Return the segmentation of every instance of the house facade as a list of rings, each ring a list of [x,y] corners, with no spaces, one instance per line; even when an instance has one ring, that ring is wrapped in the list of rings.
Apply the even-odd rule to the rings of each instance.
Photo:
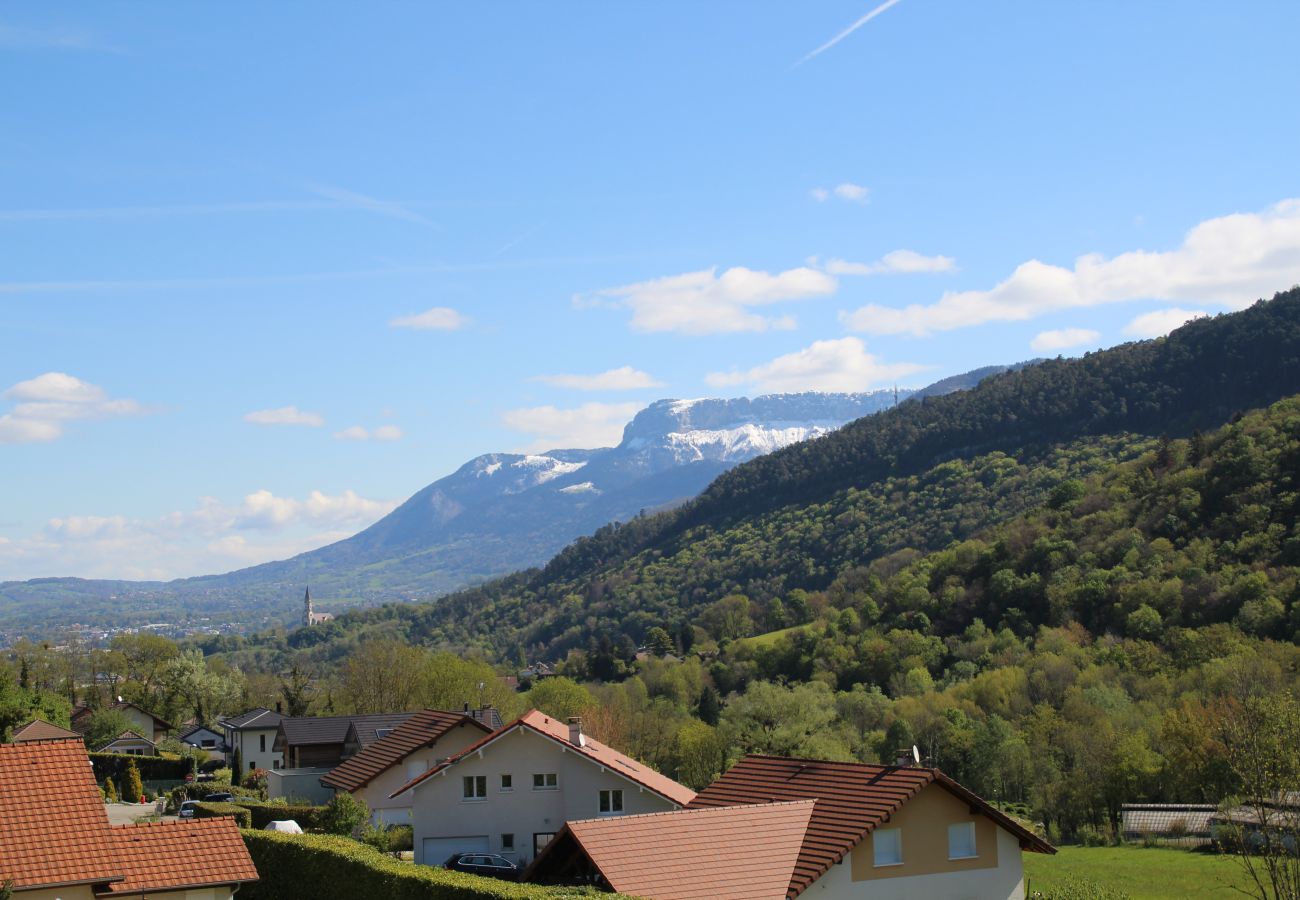
[[[10,883],[17,900],[103,900],[114,897],[160,900],[232,900],[240,887],[259,878],[233,819],[222,818],[111,827],[81,739],[0,744],[0,884]]]
[[[143,756],[158,756],[157,746],[153,742],[134,731],[129,730],[119,734],[116,738],[97,748],[95,752]]]
[[[367,802],[374,824],[410,824],[412,820],[412,793],[408,792],[396,798],[391,796],[404,785],[439,763],[457,754],[493,731],[476,715],[433,710],[425,710],[412,715],[390,732],[366,746],[360,747],[360,734],[354,727],[344,745],[358,745],[358,749],[346,760],[320,779],[322,785],[336,792],[348,792]]]
[[[214,730],[201,725],[195,725],[180,734],[178,738],[183,744],[206,752],[210,760],[224,759],[227,752],[226,741],[224,735]]]
[[[120,698],[107,708],[120,712],[131,722],[131,730],[154,743],[161,741],[172,731],[172,725],[159,717],[136,705]],[[73,730],[83,735],[89,730],[96,710],[86,705],[79,705],[73,708],[71,716],[71,725]]]
[[[243,772],[239,777],[254,769],[277,770],[284,767],[283,755],[273,747],[283,717],[279,712],[259,707],[232,718],[222,721],[219,726],[224,734],[229,760],[233,764],[235,752],[239,752]]]
[[[570,819],[618,816],[674,810],[686,806],[695,796],[693,791],[583,734],[578,719],[565,724],[534,709],[407,783],[393,795],[394,799],[410,794],[416,863],[439,866],[452,854],[466,850],[498,853],[521,864],[532,860]]]
[[[283,756],[284,765],[268,774],[268,794],[273,799],[294,799],[316,804],[328,802],[334,793],[333,788],[323,785],[320,780],[347,759],[389,734],[410,717],[413,713],[393,713],[324,717],[282,717],[272,748]]]

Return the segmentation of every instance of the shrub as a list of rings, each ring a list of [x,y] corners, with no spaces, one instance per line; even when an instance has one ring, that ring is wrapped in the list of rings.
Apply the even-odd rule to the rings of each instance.
[[[318,827],[326,833],[345,836],[353,835],[369,818],[370,813],[366,803],[347,792],[338,792],[330,801],[317,819]]]
[[[95,775],[97,780],[122,777],[130,764],[134,763],[142,779],[150,781],[183,780],[190,771],[190,760],[174,760],[161,757],[139,756],[124,754],[93,752],[89,754]]]
[[[305,831],[320,831],[319,818],[326,808],[322,806],[293,805],[278,803],[254,803],[245,802],[237,804],[249,811],[252,817],[252,828],[263,829],[272,821],[285,820],[294,820]]]
[[[256,768],[249,771],[242,780],[242,786],[247,789],[251,790],[258,791],[261,796],[265,796],[265,792],[267,787],[268,771],[263,768]]]
[[[239,828],[251,828],[251,814],[246,808],[232,803],[217,802],[213,803],[200,802],[194,806],[194,814],[196,818],[229,817],[235,818]]]
[[[334,835],[290,835],[252,830],[243,832],[243,838],[262,880],[242,887],[239,900],[280,900],[287,897],[328,897],[332,900],[451,900],[556,900],[561,897],[587,896],[593,900],[611,900],[618,895],[600,894],[589,888],[553,888],[507,882],[436,868],[402,863],[362,843]]]
[[[182,784],[169,791],[168,808],[173,811],[179,808],[182,802],[193,799],[201,800],[214,793],[234,793],[234,787],[228,783],[214,782],[190,782]]]
[[[123,786],[126,801],[133,803],[139,802],[144,796],[144,787],[140,772],[133,758],[127,765]]]
[[[106,802],[115,803],[118,799],[117,791],[114,782],[111,778],[105,779],[104,791]]]

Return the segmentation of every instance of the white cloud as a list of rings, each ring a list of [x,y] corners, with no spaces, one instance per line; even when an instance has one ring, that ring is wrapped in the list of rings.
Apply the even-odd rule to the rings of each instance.
[[[1100,333],[1094,330],[1082,328],[1067,328],[1065,329],[1042,331],[1032,339],[1030,346],[1035,351],[1056,351],[1094,343],[1100,338]]]
[[[931,273],[948,272],[955,270],[955,259],[940,255],[928,256],[911,250],[901,249],[886,254],[879,260],[869,263],[857,263],[834,258],[827,260],[824,270],[833,275],[858,275]]]
[[[1164,252],[1132,251],[1109,259],[1096,254],[1079,257],[1071,270],[1034,260],[1021,264],[1009,278],[987,291],[946,292],[935,304],[895,308],[872,304],[840,316],[849,328],[871,334],[910,334],[919,336],[997,321],[1021,321],[1059,310],[1147,299],[1178,300],[1243,308],[1255,300],[1300,283],[1300,199],[1288,199],[1260,213],[1234,214],[1204,221],[1190,230],[1179,248]]]
[[[55,575],[89,577],[162,579],[217,572],[291,556],[342,539],[391,511],[398,503],[365,498],[350,490],[333,495],[314,490],[302,498],[277,496],[268,490],[257,490],[231,504],[209,497],[201,498],[196,508],[152,518],[132,518],[124,516],[71,515],[50,519],[40,531],[22,538],[0,538],[0,566],[8,577],[22,578]]]
[[[664,277],[600,291],[590,297],[574,297],[577,305],[609,305],[632,310],[631,328],[645,332],[671,332],[694,335],[793,328],[795,323],[790,316],[764,316],[753,311],[754,307],[832,294],[838,288],[835,279],[827,274],[808,267],[800,267],[773,274],[741,267],[732,267],[718,275],[716,268]]]
[[[575,408],[563,409],[551,405],[511,410],[502,415],[503,424],[509,429],[535,436],[534,440],[524,449],[525,453],[555,449],[592,448],[615,446],[621,441],[623,427],[643,406],[637,402],[601,403],[591,402]]]
[[[403,435],[402,429],[394,425],[383,425],[370,430],[358,425],[354,425],[333,434],[335,438],[341,440],[367,441],[371,440],[388,442],[400,440]]]
[[[804,349],[778,357],[771,361],[743,372],[715,372],[706,376],[706,382],[715,387],[747,385],[761,391],[777,393],[809,391],[850,392],[867,390],[886,382],[921,371],[923,366],[907,363],[884,363],[868,352],[862,341],[854,336],[841,339],[818,341]]]
[[[17,402],[10,411],[0,416],[0,444],[46,442],[58,439],[63,433],[63,423],[76,420],[93,420],[143,414],[148,411],[135,400],[110,398],[103,388],[62,372],[48,372],[37,377],[17,383],[2,393],[5,398]]]
[[[1140,338],[1153,338],[1165,335],[1189,321],[1207,316],[1205,311],[1193,311],[1175,307],[1155,311],[1138,316],[1122,329],[1124,334]]]
[[[818,202],[824,202],[834,197],[848,202],[865,203],[869,201],[870,191],[867,187],[850,182],[843,182],[831,188],[815,187],[810,192],[811,196]]]
[[[625,390],[657,388],[664,385],[647,373],[626,365],[600,373],[591,375],[564,374],[536,376],[533,380],[541,382],[557,387],[588,391]]]
[[[268,426],[288,425],[295,426],[322,427],[325,423],[324,417],[318,413],[299,410],[296,406],[291,405],[283,407],[253,411],[242,416],[244,421],[254,424]]]
[[[887,0],[856,20],[829,40],[806,55],[793,65],[792,68],[797,67],[819,55],[837,44],[867,23],[899,2],[901,0]]]
[[[435,307],[421,313],[393,318],[389,323],[391,327],[421,330],[430,330],[453,331],[463,328],[468,325],[470,320],[455,310],[447,307]]]

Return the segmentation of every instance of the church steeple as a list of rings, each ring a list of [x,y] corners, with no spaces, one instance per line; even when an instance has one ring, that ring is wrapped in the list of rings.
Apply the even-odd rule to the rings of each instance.
[[[307,586],[304,596],[304,608],[303,625],[311,625],[314,621],[313,604],[311,599],[309,586]]]

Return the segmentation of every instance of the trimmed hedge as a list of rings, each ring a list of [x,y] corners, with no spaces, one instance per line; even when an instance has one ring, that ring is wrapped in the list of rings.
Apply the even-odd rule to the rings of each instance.
[[[432,867],[404,863],[350,838],[330,835],[287,835],[273,832],[245,830],[242,836],[262,880],[242,887],[239,900],[293,900],[328,897],[332,900],[551,900],[562,897],[612,897],[590,888],[560,888],[514,883]]]
[[[326,807],[320,806],[308,806],[242,802],[237,804],[251,813],[252,828],[263,829],[272,821],[292,819],[305,831],[319,829],[318,818]]]
[[[238,789],[228,783],[212,781],[214,782],[187,782],[174,787],[169,793],[168,808],[174,811],[186,800],[202,800],[214,793],[237,793]]]
[[[251,815],[248,810],[241,806],[232,803],[216,802],[212,803],[200,802],[193,807],[195,818],[233,817],[241,829],[251,828]]]
[[[91,752],[90,757],[97,781],[102,781],[110,777],[118,781],[125,773],[129,762],[134,761],[141,776],[145,781],[183,780],[192,770],[192,762],[187,759],[171,759],[155,756],[140,756],[125,754]]]

